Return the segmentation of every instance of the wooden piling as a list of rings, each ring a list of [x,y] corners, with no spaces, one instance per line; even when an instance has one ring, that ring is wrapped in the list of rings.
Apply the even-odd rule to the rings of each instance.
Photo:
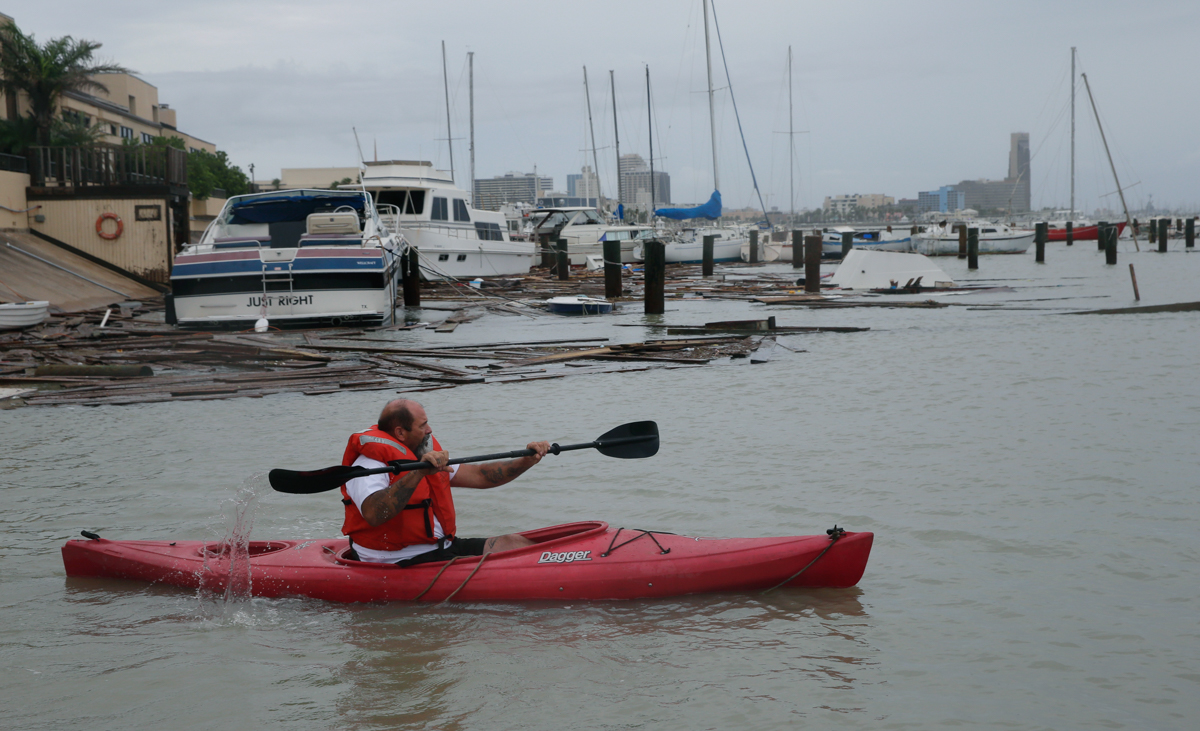
[[[1170,219],[1163,218],[1158,220],[1158,250],[1161,254],[1167,252],[1168,239],[1169,233]]]
[[[972,228],[966,229],[965,227],[959,231],[965,230],[966,242],[966,254],[968,262],[968,270],[978,270],[978,250],[979,228]]]
[[[1067,246],[1072,246],[1074,242],[1073,222],[1068,221],[1065,225],[1065,229],[1066,243]]]
[[[967,258],[968,254],[968,242],[967,238],[968,234],[965,226],[960,225],[958,228],[959,242],[958,258],[961,259]]]
[[[1185,225],[1185,248],[1194,248],[1195,244],[1195,225],[1196,221],[1194,217],[1186,220]]]
[[[406,307],[421,307],[420,289],[419,258],[417,248],[410,245],[402,256],[401,271],[404,305]]]
[[[1134,265],[1130,262],[1129,267],[1133,289],[1135,296],[1135,300],[1140,302],[1140,296],[1134,268]]]
[[[644,267],[644,314],[663,314],[665,310],[664,297],[665,275],[665,244],[658,240],[648,240],[643,245]]]
[[[798,230],[792,230],[792,261],[793,269],[799,269],[804,267],[805,256],[803,231]]]
[[[569,280],[570,276],[568,245],[567,239],[563,238],[557,239],[556,256],[556,264],[557,278],[560,280]]]
[[[815,293],[820,291],[820,267],[822,250],[823,236],[819,234],[804,238],[803,256],[805,275],[805,291],[809,293]],[[793,243],[794,260],[796,243]]]
[[[551,247],[549,234],[541,234],[538,238],[539,249],[541,253],[541,266],[551,270],[554,265],[554,253]]]
[[[1148,242],[1151,244],[1155,244],[1157,240],[1157,225],[1155,219],[1150,219],[1149,221]]]
[[[757,229],[752,229],[749,233],[749,245],[748,262],[752,264],[758,263],[759,259],[758,252],[758,243],[759,233]]]
[[[1098,234],[1097,238],[1098,246],[1098,251],[1106,251],[1106,240],[1102,232],[1108,227],[1108,223],[1105,221],[1101,221],[1097,223]]]
[[[1106,225],[1106,234],[1101,237],[1105,243],[1105,256],[1107,265],[1117,265],[1117,249],[1118,227],[1114,225]]]
[[[604,241],[603,246],[603,252],[605,279],[605,296],[609,299],[619,298],[622,293],[622,284],[621,247],[619,241]]]
[[[853,248],[853,232],[843,232],[841,238],[842,248],[841,252],[843,260]]]
[[[1048,237],[1048,224],[1045,222],[1036,223],[1035,230],[1035,245],[1036,249],[1035,260],[1038,263],[1045,263],[1045,250]]]
[[[716,235],[707,235],[703,237],[702,246],[702,277],[709,277],[713,276],[714,268],[714,251]]]

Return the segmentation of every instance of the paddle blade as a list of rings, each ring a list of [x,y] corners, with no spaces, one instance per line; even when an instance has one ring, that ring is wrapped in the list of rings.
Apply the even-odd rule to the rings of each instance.
[[[643,421],[624,424],[600,436],[595,443],[595,447],[600,453],[610,457],[628,459],[653,457],[659,450],[659,435],[656,421]]]
[[[314,471],[295,471],[283,469],[272,469],[268,476],[271,485],[276,491],[293,494],[311,494],[333,490],[338,488],[351,478],[361,476],[364,471],[362,467],[344,466],[340,465]]]

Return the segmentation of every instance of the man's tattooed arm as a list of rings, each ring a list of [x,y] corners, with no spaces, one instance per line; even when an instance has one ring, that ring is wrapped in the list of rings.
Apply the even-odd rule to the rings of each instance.
[[[506,484],[527,470],[531,466],[524,458],[502,463],[488,463],[480,466],[480,473],[487,482],[489,487],[494,487]]]

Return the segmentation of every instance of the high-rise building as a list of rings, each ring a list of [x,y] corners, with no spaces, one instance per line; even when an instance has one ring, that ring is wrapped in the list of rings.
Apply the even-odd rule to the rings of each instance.
[[[1000,181],[983,179],[961,181],[953,186],[944,186],[937,191],[918,193],[919,207],[920,212],[932,211],[949,212],[964,208],[980,211],[992,211],[1001,210],[1014,213],[1023,213],[1031,210],[1031,199],[1029,133],[1019,132],[1011,134],[1008,173],[1006,179]],[[956,207],[954,198],[950,196],[951,191],[965,196],[965,200]]]
[[[622,176],[625,192],[623,202],[628,207],[647,209],[655,208],[671,204],[670,177],[668,173],[656,170],[653,174],[653,201],[651,201],[652,186],[650,170],[635,172],[629,172]]]
[[[645,160],[638,154],[626,154],[619,157],[618,180],[620,200],[628,204],[633,204],[631,198],[632,194],[626,185],[626,175],[634,173],[649,173],[649,167]]]
[[[581,174],[568,174],[567,179],[567,191],[569,196],[583,198],[598,198],[600,189],[599,178],[590,166],[583,166]]]
[[[1030,158],[1029,134],[1021,132],[1011,134],[1008,177],[1006,181],[1014,184],[1014,194],[1013,211],[1031,211]]]
[[[540,176],[530,173],[521,173],[511,172],[504,175],[486,179],[476,179],[474,183],[475,207],[487,210],[498,210],[502,204],[520,202],[533,204],[542,193],[553,190],[553,178]]]

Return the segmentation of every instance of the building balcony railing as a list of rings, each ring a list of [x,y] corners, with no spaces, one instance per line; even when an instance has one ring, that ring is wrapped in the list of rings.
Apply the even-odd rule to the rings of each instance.
[[[25,157],[6,154],[0,154],[0,171],[6,171],[20,173],[26,173],[28,169],[27,161]]]
[[[95,186],[156,186],[187,187],[187,157],[184,151],[166,147],[131,147],[108,145],[98,145],[89,147],[31,147],[25,155],[32,187],[64,187],[77,188]]]

